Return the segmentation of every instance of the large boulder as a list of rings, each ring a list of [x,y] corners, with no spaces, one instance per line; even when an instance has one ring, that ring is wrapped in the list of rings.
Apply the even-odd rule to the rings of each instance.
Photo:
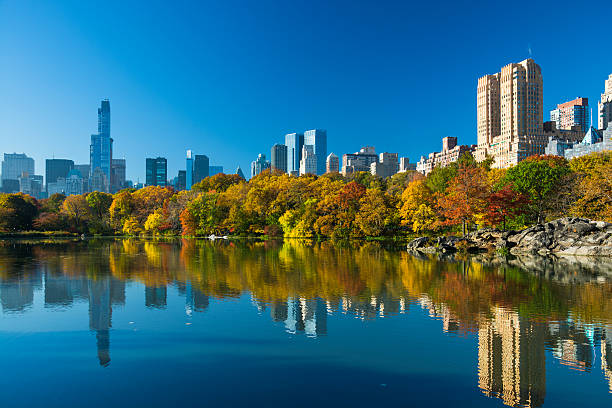
[[[511,249],[512,254],[540,254],[579,255],[612,256],[612,224],[601,222],[595,222],[581,218],[563,218],[544,224],[539,224],[508,237],[508,241],[515,245]]]
[[[612,256],[612,224],[601,221],[597,222],[582,218],[567,217],[558,219],[544,224],[538,224],[521,231],[508,231],[504,232],[493,229],[483,229],[470,233],[464,238],[452,237],[454,236],[433,238],[422,237],[411,241],[408,245],[409,250],[429,253],[436,252],[448,253],[456,251],[460,242],[462,249],[486,251],[493,249],[504,249],[515,255],[547,255],[551,254],[564,255]]]

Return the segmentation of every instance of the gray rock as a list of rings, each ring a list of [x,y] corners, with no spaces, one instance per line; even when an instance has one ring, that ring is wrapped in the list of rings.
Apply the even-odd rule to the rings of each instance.
[[[518,255],[527,254],[539,256],[544,256],[555,254],[566,256],[583,256],[612,257],[612,224],[601,221],[596,222],[582,218],[565,217],[543,224],[538,224],[521,231],[508,231],[504,232],[492,229],[484,229],[472,232],[464,238],[452,237],[439,237],[434,240],[426,237],[417,238],[408,244],[408,249],[430,253],[434,252],[451,253],[457,250],[457,244],[465,240],[469,252],[480,251],[488,251],[493,248],[504,248],[509,249],[511,254]]]

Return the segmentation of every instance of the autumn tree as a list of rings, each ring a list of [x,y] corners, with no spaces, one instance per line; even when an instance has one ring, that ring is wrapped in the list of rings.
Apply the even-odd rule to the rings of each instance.
[[[571,161],[570,166],[577,171],[580,180],[577,184],[578,198],[572,205],[571,211],[574,215],[612,222],[612,152],[603,152],[585,156]]]
[[[501,189],[493,193],[489,196],[486,216],[486,220],[489,224],[494,225],[502,224],[504,231],[506,228],[506,221],[511,218],[517,217],[525,213],[528,200],[525,195],[517,192],[508,184]]]
[[[241,183],[245,183],[245,180],[237,174],[226,174],[221,173],[205,178],[191,187],[192,190],[198,192],[205,192],[214,191],[218,193],[226,191],[229,187],[235,184]]]
[[[415,180],[425,178],[422,174],[416,171],[406,171],[404,172],[396,173],[387,180],[387,187],[386,191],[388,195],[399,197],[410,183]]]
[[[386,232],[394,229],[394,227],[400,222],[394,210],[394,205],[392,197],[383,192],[379,189],[368,189],[360,201],[359,209],[355,216],[355,222],[365,236],[377,237],[382,235]]]
[[[410,183],[403,192],[401,198],[399,205],[399,215],[402,225],[409,227],[415,232],[419,232],[429,229],[433,227],[437,218],[435,208],[436,202],[434,193],[432,192],[424,178],[419,178]]]
[[[121,229],[124,223],[128,218],[132,216],[135,206],[134,200],[131,192],[127,190],[123,190],[114,195],[113,201],[109,209],[110,217],[112,225],[117,229]]]
[[[489,191],[489,187],[485,171],[479,167],[460,167],[457,176],[453,179],[448,187],[446,194],[438,198],[438,206],[443,217],[442,225],[462,225],[463,236],[466,234],[466,226],[470,223],[477,223],[485,213],[487,196]]]
[[[81,231],[83,230],[83,225],[88,218],[90,213],[89,207],[85,195],[71,195],[65,199],[62,205],[61,213],[66,216],[69,222],[74,226],[76,230]]]

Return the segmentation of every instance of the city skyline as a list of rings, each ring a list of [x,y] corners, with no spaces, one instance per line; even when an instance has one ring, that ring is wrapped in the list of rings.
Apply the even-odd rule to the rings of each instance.
[[[474,155],[481,162],[486,156],[494,159],[493,166],[502,168],[514,165],[532,154],[555,154],[564,156],[563,152],[582,140],[576,152],[568,150],[571,157],[606,148],[609,130],[592,128],[592,120],[587,98],[580,97],[557,105],[556,109],[550,111],[550,122],[544,122],[543,101],[543,80],[540,66],[531,59],[506,65],[496,74],[488,74],[478,79],[477,92],[478,124],[477,131],[478,146],[458,146],[456,137],[444,137],[442,153],[429,153],[427,160],[422,154],[420,161],[414,165],[417,171],[427,175],[436,165],[445,166],[458,159],[464,151]],[[44,196],[51,195],[50,184],[54,184],[51,192],[74,194],[90,191],[116,192],[134,184],[131,180],[126,182],[126,159],[113,159],[113,140],[110,136],[110,100],[103,99],[98,110],[98,133],[91,135],[90,164],[77,165],[70,159],[45,159]],[[285,134],[285,144],[274,143],[271,150],[271,161],[267,161],[265,155],[260,153],[257,160],[251,162],[251,178],[268,168],[299,175],[310,173],[320,175],[330,172],[327,153],[327,129],[313,129],[300,133]],[[156,185],[187,189],[204,178],[223,171],[223,166],[211,166],[207,155],[193,155],[192,150],[186,150],[186,170],[179,169],[175,177],[169,177],[166,157],[146,158],[146,175],[144,184],[137,182],[135,187]],[[342,173],[361,171],[367,171],[385,178],[408,169],[409,157],[399,157],[398,153],[380,153],[380,162],[374,152],[374,147],[368,146],[353,154],[344,154]],[[34,174],[34,160],[25,154],[5,153],[2,165],[2,190],[8,192],[18,181],[18,190],[38,197],[43,189],[43,176]],[[597,113],[600,122],[605,119],[612,102],[609,101],[612,73],[605,83]],[[348,157],[360,158],[365,152],[375,159],[355,166]],[[7,174],[16,171],[20,159],[30,163],[18,178]],[[155,175],[155,160],[163,160],[163,172]],[[299,172],[292,169],[299,162]],[[16,164],[6,162],[7,156]],[[10,183],[8,191],[4,183]],[[312,157],[305,161],[309,152]],[[519,143],[523,138],[527,143]]]
[[[396,152],[416,162],[422,154],[436,149],[442,137],[453,136],[468,144],[476,143],[476,112],[474,86],[478,77],[495,72],[505,64],[533,57],[544,70],[544,113],[579,96],[589,98],[595,108],[612,65],[610,56],[597,54],[597,64],[585,64],[599,47],[573,47],[581,51],[569,60],[550,45],[550,33],[566,38],[566,47],[583,42],[557,23],[567,17],[566,12],[531,4],[530,10],[543,16],[538,23],[515,36],[498,41],[495,48],[472,40],[513,21],[519,10],[501,16],[494,8],[480,21],[484,27],[460,30],[476,18],[452,3],[436,19],[453,21],[421,44],[409,39],[429,26],[434,16],[428,8],[416,9],[400,4],[392,4],[395,18],[367,4],[361,9],[341,4],[290,7],[279,3],[271,11],[262,6],[234,15],[226,7],[184,6],[166,15],[170,38],[159,38],[148,26],[159,26],[155,16],[162,5],[154,3],[139,20],[135,8],[118,9],[114,3],[100,10],[65,2],[30,7],[26,4],[5,2],[0,5],[0,52],[10,64],[0,64],[0,83],[7,96],[0,104],[0,134],[5,152],[25,152],[41,165],[47,157],[68,158],[78,163],[87,163],[87,138],[96,131],[91,119],[91,106],[108,97],[113,104],[113,137],[116,141],[114,157],[127,158],[127,179],[143,182],[146,177],[142,157],[167,156],[170,176],[184,168],[184,153],[187,148],[214,158],[224,169],[247,168],[257,153],[269,153],[269,147],[294,129],[324,128],[330,135],[327,151],[340,155],[371,143],[371,137],[384,140],[375,147],[382,151]],[[297,18],[298,23],[311,19],[317,30],[309,34],[290,33],[282,40],[276,29],[265,32],[275,18],[284,14]],[[442,93],[456,106],[442,121],[435,107]],[[222,41],[217,34],[218,20],[237,33]],[[196,27],[190,15],[212,19],[208,29]],[[604,25],[593,25],[588,37],[604,38]],[[572,10],[572,18],[589,17],[593,11]],[[447,43],[450,35],[462,46],[456,50]],[[344,18],[342,27],[336,27],[327,20]],[[186,28],[180,33],[171,29],[184,22]],[[46,65],[50,59],[55,62],[44,71],[34,68]],[[110,33],[107,22],[111,21],[119,30]],[[454,57],[462,62],[452,66],[447,63]],[[186,67],[185,75],[175,75],[178,69]],[[290,104],[285,103],[287,95],[295,96]],[[364,32],[343,29],[358,26]],[[139,50],[133,57],[126,50]],[[383,47],[369,37],[379,38]],[[434,57],[432,50],[444,51]],[[287,61],[304,61],[288,65]]]

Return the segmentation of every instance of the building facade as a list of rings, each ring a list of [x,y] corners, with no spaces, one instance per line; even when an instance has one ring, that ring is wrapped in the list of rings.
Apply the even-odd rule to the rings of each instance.
[[[31,196],[38,199],[42,198],[43,184],[43,176],[39,175],[30,175],[24,172],[19,178],[19,190],[20,192]]]
[[[193,184],[193,155],[191,150],[187,150],[186,155],[186,190],[190,190]]]
[[[265,154],[259,154],[256,160],[251,163],[251,177],[254,177],[258,175],[264,171],[270,168],[270,162],[266,160],[266,158]]]
[[[111,168],[111,193],[115,193],[126,187],[126,159],[112,159]]]
[[[66,193],[67,187],[66,182],[66,178],[60,177],[54,182],[48,183],[46,184],[47,192],[48,196],[52,196],[54,194],[58,194],[67,195]],[[99,173],[99,170],[95,173]]]
[[[473,154],[476,149],[475,145],[467,146],[469,145],[457,145],[457,137],[446,137],[442,139],[443,142],[442,151],[430,153],[427,157],[422,156],[420,160],[416,165],[416,171],[426,175],[432,171],[436,167],[445,167],[454,162],[458,161],[461,156],[465,154]]]
[[[220,174],[224,172],[223,167],[224,166],[209,166],[209,176],[213,176],[217,174]]]
[[[186,171],[184,170],[179,170],[178,172],[177,179],[175,185],[176,190],[181,191],[186,189]]]
[[[69,172],[64,182],[65,184],[65,193],[68,197],[68,195],[78,195],[84,193],[83,184],[83,178],[79,170],[74,169]]]
[[[326,170],[327,146],[327,134],[326,130],[320,129],[307,130],[309,131],[304,132],[304,145],[309,145],[313,146],[313,150],[315,154],[317,159],[317,170],[316,174],[320,175],[324,174]]]
[[[579,126],[585,134],[590,126],[590,114],[588,102],[588,98],[579,97],[571,101],[557,105],[557,109],[550,112],[550,121],[555,123],[557,129],[570,130],[575,126]]]
[[[47,184],[56,182],[58,178],[62,178],[66,179],[70,171],[74,169],[74,163],[72,160],[62,159],[46,159],[45,166],[45,179]]]
[[[399,160],[399,172],[416,171],[416,163],[410,163],[409,158],[405,157],[400,157]]]
[[[315,152],[315,146],[308,144],[304,144],[302,151],[300,164],[299,175],[311,174],[316,175],[318,170],[318,166],[317,162],[318,158]]]
[[[209,158],[205,155],[195,155],[193,163],[193,183],[192,185],[197,183],[209,176]]]
[[[146,158],[146,186],[158,186],[167,187],[167,162],[166,158],[160,157],[155,158]]]
[[[370,168],[370,174],[384,178],[391,177],[399,171],[398,153],[391,153],[383,152],[385,153],[380,153],[378,162],[371,163]]]
[[[574,144],[583,140],[585,133],[580,125],[575,125],[570,129],[557,129],[556,122],[551,121],[549,122],[545,122],[543,126],[544,134],[548,141],[543,154],[550,155],[564,156],[565,149],[571,148]]]
[[[83,181],[83,193],[91,192],[90,187],[90,176],[91,172],[89,164],[75,164],[74,169],[79,171],[82,177]]]
[[[591,153],[600,152],[608,150],[612,150],[612,129],[609,123],[605,130],[599,131],[591,127],[583,139],[583,140],[578,143],[574,143],[571,147],[565,149],[564,154],[565,158],[569,160],[586,155]]]
[[[344,154],[343,159],[342,174],[345,176],[354,173],[363,171],[368,173],[370,170],[371,164],[377,162],[378,158],[375,152],[375,148],[371,146],[365,146],[357,152],[350,154]]]
[[[502,68],[501,72],[491,75],[486,75],[478,79],[477,92],[477,134],[478,143],[475,155],[477,160],[482,161],[489,155],[494,158],[493,167],[498,168],[506,168],[515,164],[529,156],[536,154],[543,154],[548,141],[543,134],[543,83],[541,69],[532,59],[527,59],[518,63],[511,63]]]
[[[326,163],[326,173],[339,173],[340,169],[339,160],[338,156],[336,155],[332,152],[327,156]]]
[[[271,166],[272,170],[276,170],[284,172],[287,172],[288,149],[286,145],[278,144],[274,144],[271,149]]]
[[[601,130],[607,129],[607,128],[612,120],[612,74],[610,74],[608,78],[605,82],[605,86],[604,91],[598,104],[598,128]]]
[[[34,159],[27,156],[28,155],[13,153],[14,154],[4,153],[4,157],[2,163],[2,172],[1,177],[3,185],[4,185],[5,180],[11,180],[18,183],[18,180],[21,175],[25,173],[29,175],[35,174],[35,164]]]
[[[110,192],[110,186],[109,181],[103,171],[100,167],[96,167],[93,171],[89,180],[89,191],[91,192],[95,191],[104,192]],[[48,194],[51,194],[50,189]]]
[[[299,172],[299,169],[301,157],[302,147],[304,144],[304,135],[299,133],[290,133],[285,136],[285,144],[287,148],[287,172],[290,173],[295,172]]]

